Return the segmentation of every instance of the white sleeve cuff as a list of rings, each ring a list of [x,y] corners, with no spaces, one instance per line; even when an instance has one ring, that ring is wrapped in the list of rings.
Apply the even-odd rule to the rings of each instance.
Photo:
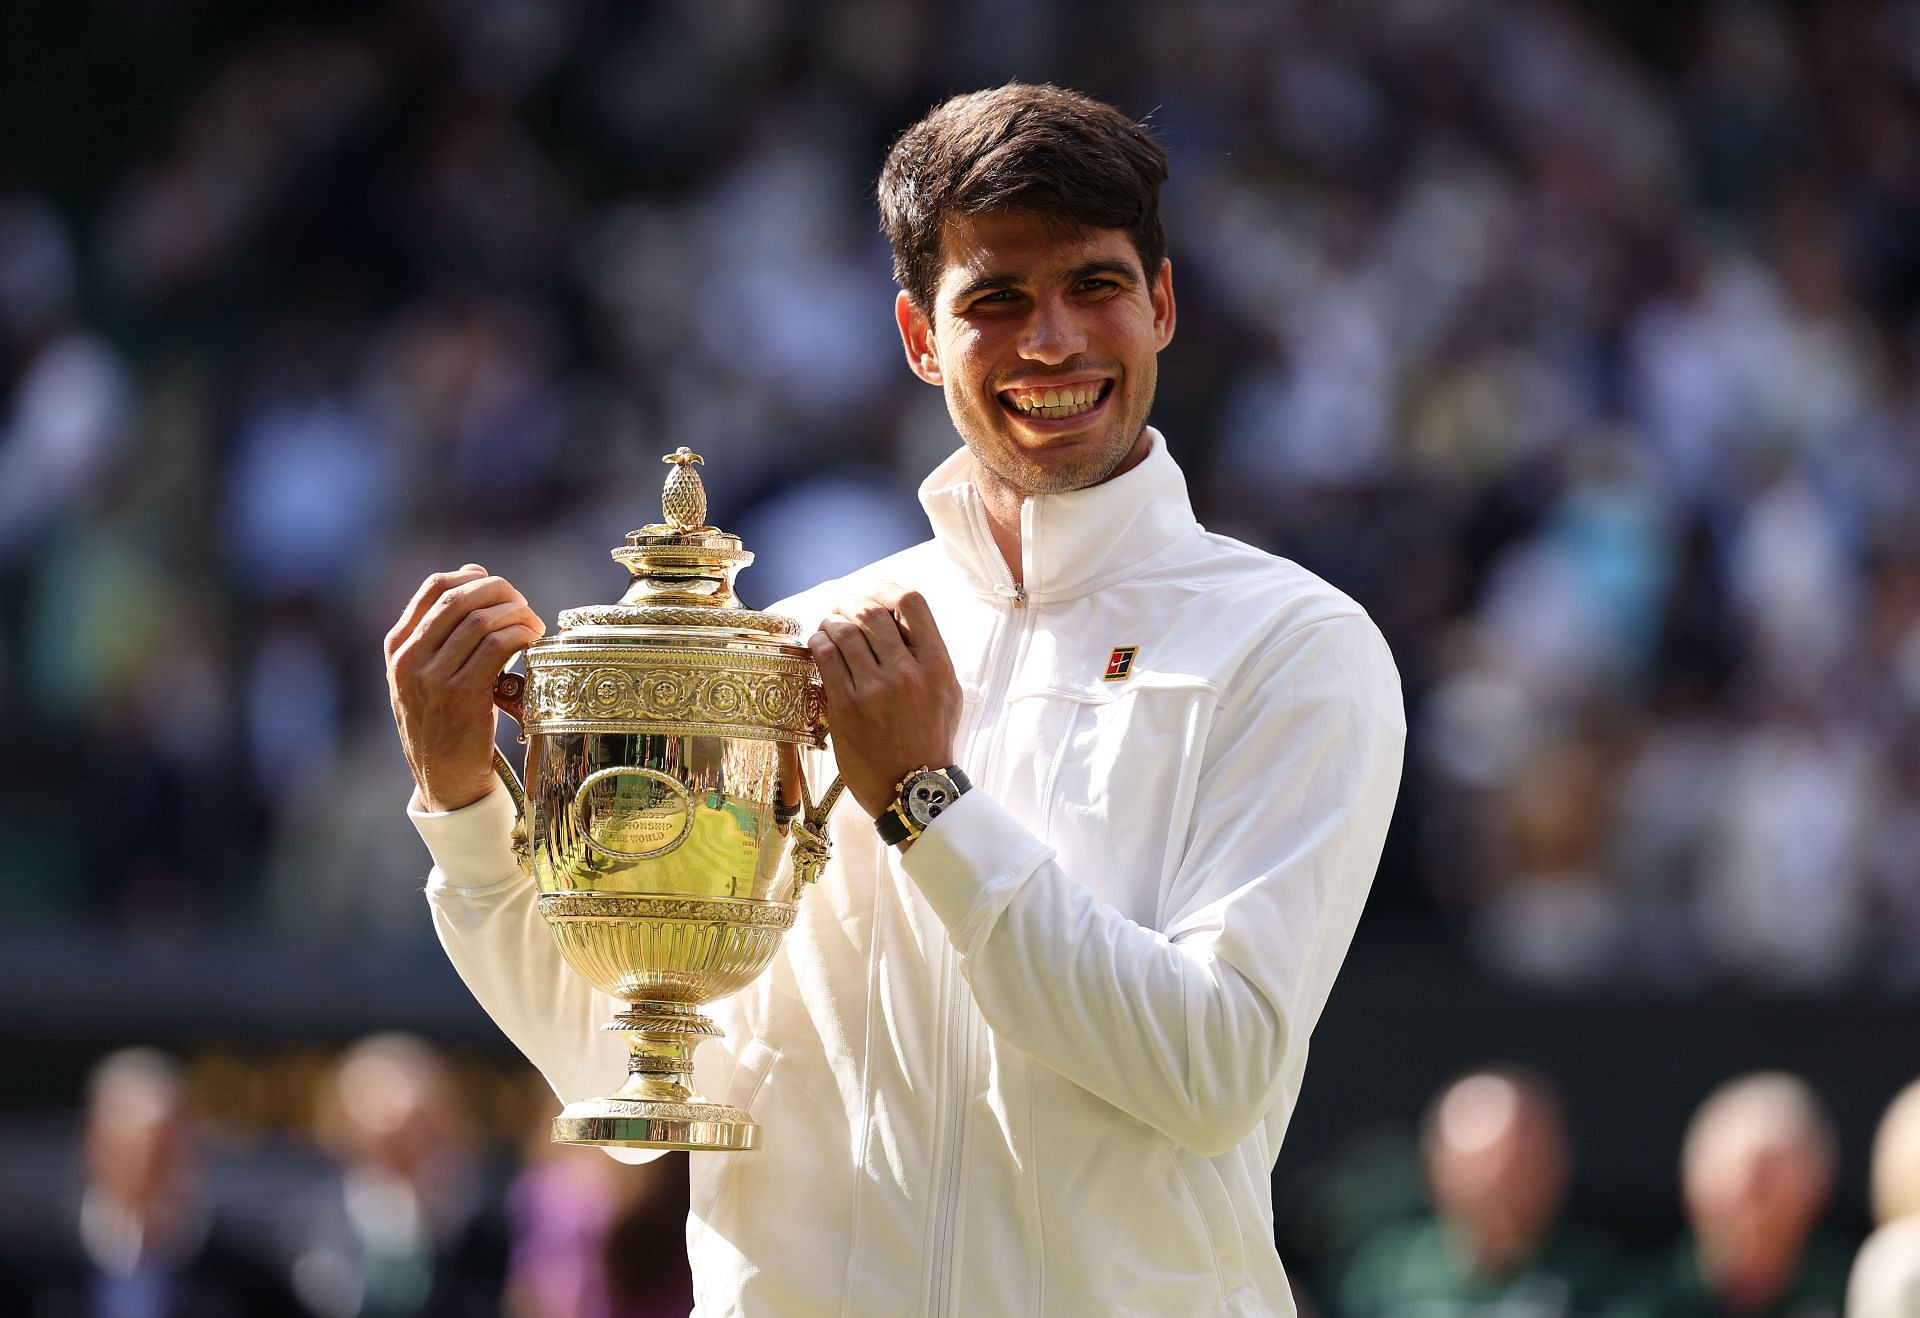
[[[1026,829],[1009,811],[976,787],[964,794],[923,832],[901,858],[901,866],[921,890],[948,931],[951,942],[964,957],[973,953],[1027,878],[1055,855],[1052,849]]]
[[[491,792],[477,801],[453,811],[432,812],[421,809],[417,790],[408,807],[408,815],[433,857],[434,871],[428,882],[428,892],[460,891],[464,895],[475,895],[532,881],[520,868],[511,850],[511,832],[515,819],[513,803],[503,784],[496,781]]]

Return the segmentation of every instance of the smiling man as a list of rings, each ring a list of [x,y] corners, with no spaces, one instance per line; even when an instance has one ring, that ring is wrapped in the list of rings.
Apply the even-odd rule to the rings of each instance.
[[[1128,233],[1115,229],[1064,231],[1057,218],[1018,212],[947,216],[938,228],[944,265],[937,286],[917,295],[904,289],[896,299],[896,316],[910,363],[923,381],[944,387],[956,424],[984,473],[994,519],[1016,521],[1019,503],[1028,495],[1069,491],[1096,485],[1137,465],[1152,447],[1144,426],[1155,388],[1157,354],[1172,339],[1175,317],[1170,264],[1162,255],[1150,273]]]
[[[763,1153],[694,1155],[688,1240],[701,1314],[1292,1314],[1287,1282],[1274,1247],[1268,1177],[1304,1077],[1308,1044],[1364,905],[1397,791],[1405,719],[1387,647],[1358,606],[1299,567],[1200,528],[1165,440],[1148,425],[1159,353],[1173,339],[1176,302],[1157,205],[1167,156],[1143,129],[1107,105],[1051,87],[1011,85],[949,100],[898,139],[881,174],[878,199],[901,290],[894,309],[910,369],[943,391],[962,446],[921,487],[931,540],[774,609],[822,622],[810,642],[831,702],[833,759],[855,801],[831,819],[835,858],[764,977],[714,1011],[728,1032],[698,1053],[697,1086],[751,1110],[766,1130]],[[387,641],[396,717],[419,785],[412,813],[437,862],[427,891],[445,947],[476,994],[567,1100],[585,1097],[620,1066],[623,1046],[593,1029],[612,1009],[561,966],[507,845],[512,806],[490,774],[492,674],[541,628],[518,591],[475,567],[428,580]]]

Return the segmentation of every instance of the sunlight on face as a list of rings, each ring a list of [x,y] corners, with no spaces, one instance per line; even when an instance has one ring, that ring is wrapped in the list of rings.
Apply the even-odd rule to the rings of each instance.
[[[1171,340],[1175,316],[1169,263],[1149,277],[1124,230],[1081,230],[1046,217],[1022,213],[995,213],[949,221],[943,233],[943,267],[930,323],[902,294],[897,309],[910,363],[922,378],[942,386],[954,424],[981,467],[1009,487],[1031,495],[1083,488],[1108,479],[1145,455],[1143,434],[1157,379],[1157,352]]]

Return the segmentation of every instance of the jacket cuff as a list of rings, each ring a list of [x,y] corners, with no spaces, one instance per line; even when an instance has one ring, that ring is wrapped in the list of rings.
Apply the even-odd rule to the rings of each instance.
[[[912,878],[946,927],[953,945],[964,956],[971,955],[1029,876],[1054,856],[1053,850],[1024,827],[1008,810],[977,787],[963,795],[924,830],[900,859],[901,868]]]
[[[511,850],[511,832],[515,818],[512,798],[498,781],[486,796],[464,807],[448,812],[432,812],[421,809],[417,790],[408,805],[408,815],[432,855],[435,867],[426,887],[430,894],[452,892],[462,895],[478,895],[532,881],[520,868]]]

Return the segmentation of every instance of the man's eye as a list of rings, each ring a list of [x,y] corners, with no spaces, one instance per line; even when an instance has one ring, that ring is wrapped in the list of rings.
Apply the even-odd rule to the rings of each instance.
[[[1016,296],[1011,290],[998,290],[986,294],[975,300],[972,306],[977,307],[996,305],[1003,305],[1014,300]]]
[[[1080,291],[1085,292],[1103,293],[1116,290],[1120,287],[1116,281],[1106,278],[1090,278],[1081,282],[1079,286]]]

